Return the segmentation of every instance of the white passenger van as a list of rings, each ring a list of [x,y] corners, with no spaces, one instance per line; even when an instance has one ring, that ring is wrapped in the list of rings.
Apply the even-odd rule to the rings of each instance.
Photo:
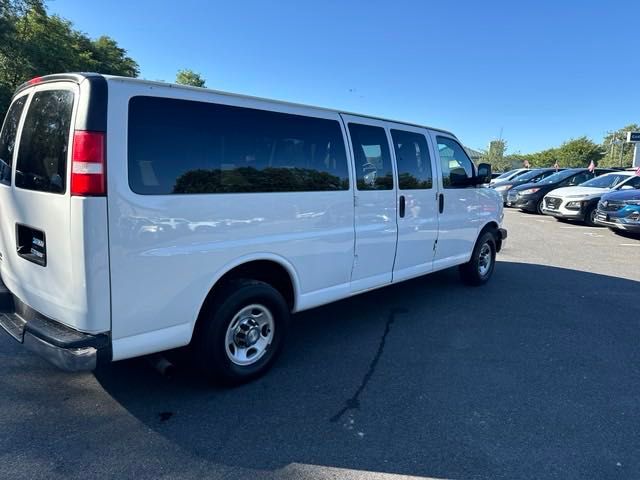
[[[17,340],[66,370],[91,370],[99,364],[187,346],[195,365],[209,378],[235,384],[256,377],[268,368],[282,345],[291,314],[448,267],[461,266],[462,279],[475,286],[488,281],[494,269],[495,257],[505,239],[501,196],[493,190],[479,187],[490,180],[490,166],[475,167],[454,135],[443,130],[331,110],[188,87],[94,74],[61,74],[37,78],[21,86],[15,94],[0,134],[0,270],[2,282],[0,325]]]

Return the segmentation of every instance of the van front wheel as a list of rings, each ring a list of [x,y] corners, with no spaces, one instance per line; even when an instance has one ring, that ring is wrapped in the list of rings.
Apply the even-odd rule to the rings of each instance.
[[[496,247],[495,238],[492,232],[485,232],[477,241],[472,254],[470,261],[460,266],[460,273],[462,281],[468,285],[477,286],[485,284],[490,278],[493,272],[495,266],[496,252]]]
[[[199,327],[194,334],[193,351],[196,367],[210,379],[218,383],[231,384],[241,384],[257,378],[269,369],[281,349],[288,325],[290,314],[286,301],[276,289],[264,282],[243,279],[233,281],[217,292],[211,306],[204,312]]]

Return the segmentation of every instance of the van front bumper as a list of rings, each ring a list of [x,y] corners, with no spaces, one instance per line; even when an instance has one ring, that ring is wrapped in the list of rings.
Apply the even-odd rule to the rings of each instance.
[[[36,353],[58,367],[66,371],[90,371],[95,369],[99,364],[109,362],[111,358],[111,344],[110,337],[107,333],[94,335],[81,332],[48,318],[31,308],[16,297],[8,290],[0,279],[0,326],[12,337],[26,348]]]

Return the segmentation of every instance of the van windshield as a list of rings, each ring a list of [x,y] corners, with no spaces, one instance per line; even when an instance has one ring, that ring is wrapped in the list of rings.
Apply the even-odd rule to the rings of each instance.
[[[66,169],[71,120],[74,96],[73,92],[68,90],[46,90],[34,94],[27,112],[20,139],[20,143],[16,165],[15,185],[24,189],[63,194],[66,189]]]
[[[0,183],[10,185],[11,181],[12,164],[16,138],[19,123],[24,106],[26,102],[27,95],[23,95],[12,104],[8,112],[0,133]]]

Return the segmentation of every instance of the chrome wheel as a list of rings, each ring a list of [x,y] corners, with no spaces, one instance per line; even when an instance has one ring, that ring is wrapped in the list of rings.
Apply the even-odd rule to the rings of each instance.
[[[484,243],[481,248],[479,253],[478,266],[478,272],[481,277],[485,277],[490,270],[493,261],[492,256],[492,251],[491,247],[488,243]]]
[[[252,365],[262,358],[268,350],[273,340],[275,324],[272,314],[264,305],[253,304],[243,308],[235,314],[227,329],[225,337],[225,350],[228,357],[234,364],[241,366]]]

